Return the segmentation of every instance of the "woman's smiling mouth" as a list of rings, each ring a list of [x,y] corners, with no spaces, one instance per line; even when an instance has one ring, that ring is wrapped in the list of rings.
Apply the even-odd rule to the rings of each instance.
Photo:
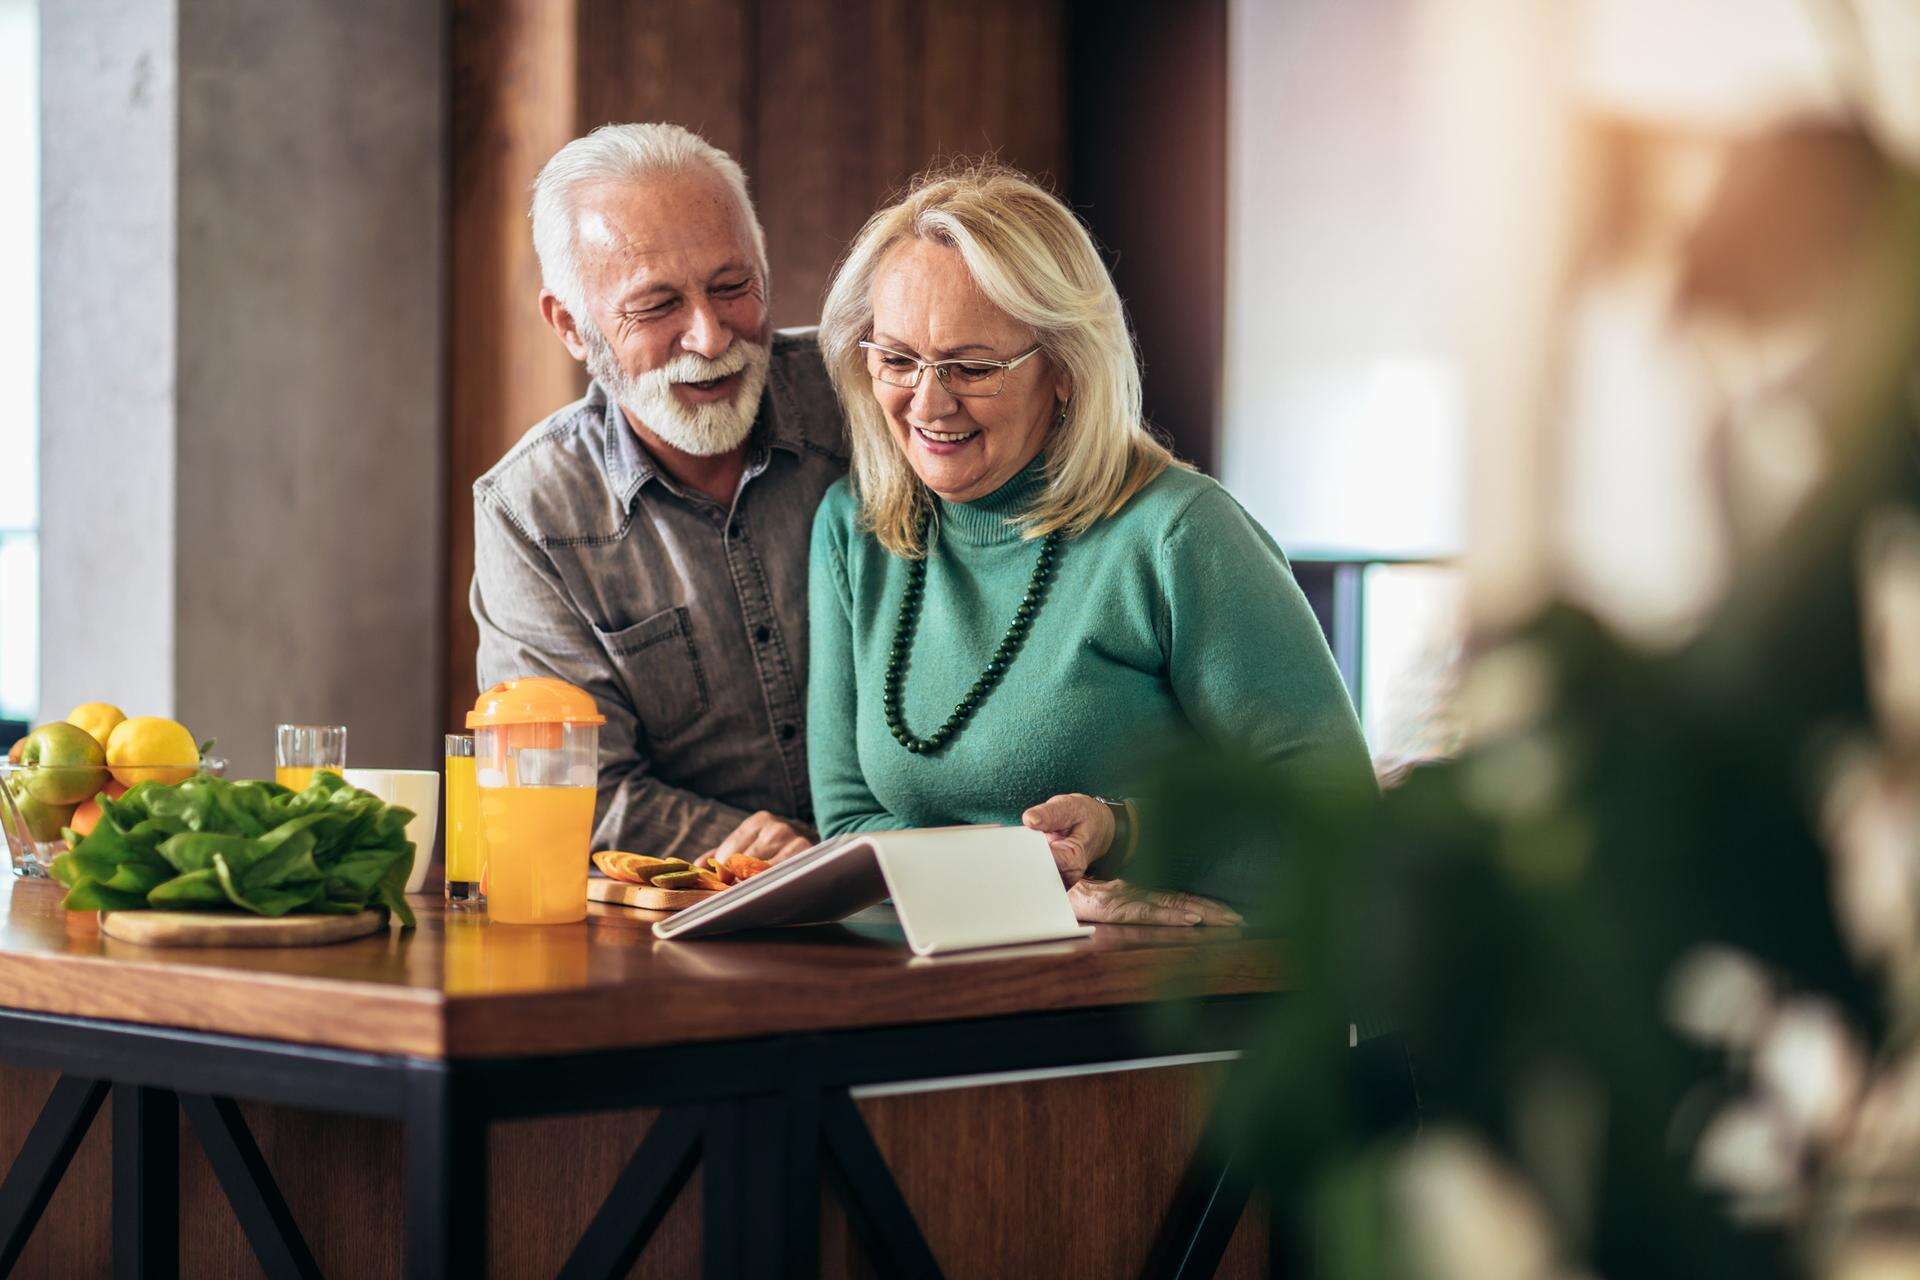
[[[952,450],[981,434],[978,429],[966,432],[939,432],[924,428],[914,427],[914,432],[933,452],[944,452]]]

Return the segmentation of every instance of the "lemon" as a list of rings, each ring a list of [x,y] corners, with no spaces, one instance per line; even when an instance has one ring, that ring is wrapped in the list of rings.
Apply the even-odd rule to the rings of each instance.
[[[128,717],[120,708],[103,702],[88,702],[75,707],[68,715],[67,722],[87,731],[105,748],[113,730]]]
[[[198,766],[199,752],[191,733],[181,723],[161,717],[135,716],[124,720],[113,728],[107,744],[107,762],[115,779],[129,787],[143,781],[176,783],[192,775]]]

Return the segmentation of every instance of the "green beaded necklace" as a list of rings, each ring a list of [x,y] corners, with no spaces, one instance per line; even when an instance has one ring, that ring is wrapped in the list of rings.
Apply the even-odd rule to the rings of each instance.
[[[902,705],[905,669],[917,626],[925,579],[929,517],[922,517],[919,540],[924,553],[912,562],[886,670],[883,705],[887,724],[895,740],[913,754],[928,754],[939,750],[956,735],[998,684],[1019,651],[1051,584],[1063,535],[1058,529],[1044,537],[1029,585],[1007,631],[979,677],[944,722],[929,738],[919,738],[906,727]]]

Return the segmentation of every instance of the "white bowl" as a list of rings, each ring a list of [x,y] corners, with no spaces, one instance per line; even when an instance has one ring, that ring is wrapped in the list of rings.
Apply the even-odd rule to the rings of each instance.
[[[343,779],[351,785],[374,794],[387,803],[399,805],[413,811],[415,816],[407,825],[407,836],[414,844],[414,858],[405,889],[409,893],[423,892],[429,868],[437,827],[441,789],[439,772],[431,770],[408,770],[347,768],[341,771]]]

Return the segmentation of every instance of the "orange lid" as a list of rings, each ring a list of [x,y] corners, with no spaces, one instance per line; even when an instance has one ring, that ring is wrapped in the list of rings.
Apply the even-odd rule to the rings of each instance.
[[[605,724],[605,718],[587,693],[557,678],[541,676],[510,678],[484,691],[466,718],[467,728],[531,724]]]

